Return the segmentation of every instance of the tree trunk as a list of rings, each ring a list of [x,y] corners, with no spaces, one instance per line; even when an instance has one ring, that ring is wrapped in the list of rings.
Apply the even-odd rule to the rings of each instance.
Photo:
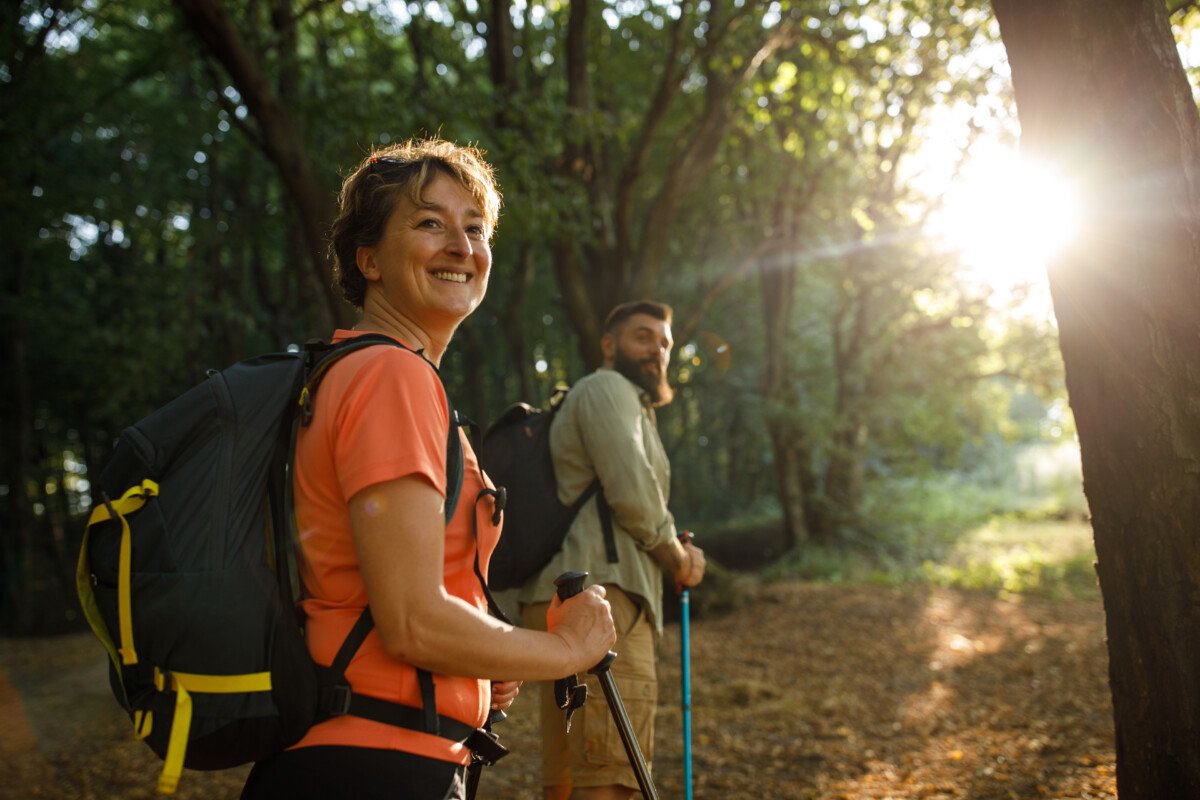
[[[464,394],[460,397],[452,398],[457,410],[479,425],[487,427],[482,415],[488,406],[484,387],[483,368],[491,356],[482,352],[481,335],[473,323],[477,321],[469,319],[458,327],[455,340],[456,348],[461,354],[461,359],[457,361],[458,382]],[[479,443],[472,441],[473,446]]]
[[[36,527],[37,523],[28,489],[35,480],[32,469],[34,463],[33,406],[27,351],[28,332],[24,314],[15,314],[4,326],[4,371],[11,404],[5,420],[3,483],[8,486],[8,513],[0,538],[3,544],[0,554],[0,626],[10,632],[27,635],[33,632],[35,620],[32,587]],[[5,283],[6,294],[13,298],[22,298],[30,260],[27,248],[7,249],[9,270]]]
[[[766,340],[766,357],[763,388],[767,427],[774,456],[778,496],[783,512],[782,548],[787,552],[807,542],[809,532],[806,523],[806,470],[811,472],[810,460],[804,441],[804,432],[795,420],[798,406],[794,383],[795,379],[788,360],[788,325],[794,303],[795,266],[781,263],[776,259],[768,259],[760,268]]]
[[[864,464],[869,428],[862,412],[868,381],[863,374],[869,371],[867,354],[870,336],[870,324],[875,315],[869,282],[847,279],[855,288],[845,290],[832,324],[832,342],[835,391],[832,445],[825,471],[824,491],[825,511],[818,533],[824,539],[831,540],[846,532],[844,527],[855,525],[859,520],[863,489]],[[852,257],[848,263],[847,275],[858,275],[864,272],[864,258]]]
[[[513,274],[508,282],[509,294],[500,314],[500,322],[505,334],[505,340],[509,345],[512,364],[518,376],[518,396],[527,402],[538,404],[539,398],[534,397],[534,378],[528,342],[523,322],[525,303],[533,277],[534,266],[532,248],[527,244],[523,244],[513,265]]]
[[[561,295],[561,303],[579,339],[580,354],[585,366],[585,372],[589,372],[600,366],[602,359],[600,341],[602,337],[601,328],[603,317],[598,318],[589,293],[574,243],[569,241],[561,241],[553,244],[552,249],[556,279]]]
[[[833,435],[833,445],[826,470],[825,495],[829,502],[830,510],[836,517],[837,523],[853,525],[860,520],[860,513],[864,492],[864,465],[869,429],[865,422],[849,419],[838,421],[838,426]]]
[[[328,319],[324,327],[331,327],[334,322],[345,327],[352,325],[356,316],[354,309],[340,299],[333,288],[332,267],[327,258],[325,236],[333,220],[334,208],[328,199],[331,195],[330,188],[317,177],[296,119],[291,115],[279,94],[270,86],[255,57],[217,0],[175,0],[190,28],[225,69],[259,127],[262,137],[259,144],[263,152],[275,165],[296,210],[299,230],[304,239],[307,258],[311,265],[308,280],[315,280],[321,288]]]
[[[1118,789],[1122,800],[1200,797],[1200,459],[1200,225],[1196,198],[1200,187],[1200,124],[1162,0],[993,0],[1012,68],[1024,153],[1044,160],[1074,179],[1086,204],[1083,231],[1073,246],[1050,265],[1049,275],[1070,397],[1080,438],[1085,491],[1090,505],[1106,616],[1115,724]]]
[[[736,56],[739,67],[728,72],[713,67],[720,42],[750,14],[743,5],[726,15],[720,3],[706,11],[709,34],[706,46],[687,48],[688,26],[695,21],[687,14],[672,25],[665,37],[661,73],[636,133],[627,144],[614,142],[611,131],[596,122],[610,110],[596,105],[603,92],[593,92],[589,37],[594,26],[604,24],[586,0],[575,0],[570,5],[565,51],[569,121],[563,154],[558,166],[564,180],[580,184],[587,194],[591,220],[596,226],[594,240],[581,245],[577,234],[570,232],[553,244],[557,280],[569,318],[579,338],[580,354],[589,369],[600,363],[601,322],[614,305],[631,300],[656,298],[660,272],[681,205],[688,193],[696,188],[715,158],[735,105],[735,93],[750,82],[778,49],[794,37],[782,25],[764,32],[760,40]],[[699,63],[706,82],[703,106],[692,112],[683,134],[671,142],[671,161],[649,181],[645,167],[686,81]],[[649,183],[656,185],[651,202],[637,203]]]

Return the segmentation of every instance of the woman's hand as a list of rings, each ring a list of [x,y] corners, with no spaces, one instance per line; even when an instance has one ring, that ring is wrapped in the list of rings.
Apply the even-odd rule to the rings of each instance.
[[[616,633],[609,604],[605,597],[604,586],[595,585],[564,601],[555,596],[547,615],[547,625],[550,633],[558,636],[566,647],[568,663],[563,675],[577,673],[591,668],[602,660],[616,640]]]
[[[503,710],[508,708],[513,702],[519,693],[519,689],[522,684],[522,681],[493,681],[491,685],[491,703],[490,708],[493,710]]]

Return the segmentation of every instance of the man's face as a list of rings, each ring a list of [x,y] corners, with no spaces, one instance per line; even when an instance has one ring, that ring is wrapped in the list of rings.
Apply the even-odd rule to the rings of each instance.
[[[613,334],[610,343],[612,368],[646,391],[655,406],[665,405],[673,400],[673,389],[668,385],[666,370],[673,344],[670,325],[666,322],[646,314],[634,314]]]

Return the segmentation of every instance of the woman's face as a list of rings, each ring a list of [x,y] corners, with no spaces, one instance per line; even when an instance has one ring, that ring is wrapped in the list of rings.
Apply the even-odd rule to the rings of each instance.
[[[454,328],[479,305],[485,295],[491,264],[488,226],[473,196],[452,178],[439,173],[426,188],[419,204],[402,195],[376,246],[359,248],[357,255],[358,266],[368,281],[368,292],[383,292],[379,301],[426,329],[453,332]]]

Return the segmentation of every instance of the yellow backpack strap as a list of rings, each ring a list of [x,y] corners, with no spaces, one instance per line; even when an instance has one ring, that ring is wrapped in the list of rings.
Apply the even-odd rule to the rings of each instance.
[[[118,603],[120,638],[119,654],[123,665],[135,665],[138,660],[132,637],[131,580],[131,566],[132,554],[131,532],[126,516],[140,509],[149,497],[158,496],[158,484],[147,478],[141,484],[133,486],[117,500],[95,507],[89,519],[88,528],[95,524],[115,518],[121,522],[122,530],[119,557],[118,580]]]
[[[271,674],[266,672],[237,675],[209,675],[174,672],[164,672],[155,667],[155,686],[160,691],[175,691],[176,702],[167,751],[164,758],[164,766],[158,781],[157,789],[160,794],[173,794],[178,784],[183,769],[190,732],[192,713],[191,693],[231,693],[271,691]]]

